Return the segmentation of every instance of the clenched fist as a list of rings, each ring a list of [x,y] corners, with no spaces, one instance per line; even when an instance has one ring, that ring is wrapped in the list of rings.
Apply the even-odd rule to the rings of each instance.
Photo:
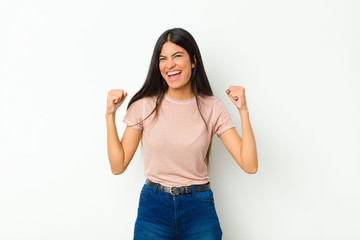
[[[227,94],[230,99],[239,110],[246,110],[247,108],[246,100],[245,95],[245,88],[244,88],[240,86],[230,86],[226,91]]]
[[[107,103],[107,107],[106,114],[114,114],[116,111],[121,105],[125,99],[127,95],[128,94],[121,89],[113,89],[109,91],[108,92]]]

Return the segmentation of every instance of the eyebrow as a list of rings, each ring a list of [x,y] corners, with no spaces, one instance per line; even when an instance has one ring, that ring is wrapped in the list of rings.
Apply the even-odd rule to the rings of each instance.
[[[178,51],[173,54],[171,55],[173,56],[180,53],[184,54],[184,52],[180,51]],[[158,57],[167,57],[162,55],[161,55]]]

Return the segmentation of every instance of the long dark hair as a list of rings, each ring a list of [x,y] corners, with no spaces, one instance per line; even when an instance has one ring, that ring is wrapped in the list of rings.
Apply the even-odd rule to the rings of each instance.
[[[194,93],[199,111],[207,128],[207,125],[200,111],[199,96],[214,96],[206,74],[198,45],[192,35],[187,31],[181,28],[174,28],[165,31],[158,39],[155,45],[148,72],[145,82],[141,88],[131,99],[127,108],[129,108],[131,104],[140,99],[146,97],[151,97],[156,96],[156,106],[152,111],[145,119],[154,113],[156,118],[158,114],[158,109],[159,109],[168,87],[159,70],[159,57],[163,44],[169,41],[185,49],[189,55],[191,63],[195,63],[195,67],[192,69],[191,80],[190,78],[192,92]],[[211,143],[205,160],[207,165],[209,162],[209,156]]]

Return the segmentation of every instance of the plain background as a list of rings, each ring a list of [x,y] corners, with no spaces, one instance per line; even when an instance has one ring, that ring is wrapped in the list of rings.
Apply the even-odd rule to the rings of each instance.
[[[112,175],[107,157],[105,112],[107,92],[115,88],[123,88],[131,95],[117,113],[116,120],[120,136],[125,126],[122,121],[128,101],[144,82],[155,42],[162,32],[172,27],[181,27],[188,30],[197,40],[214,93],[228,107],[239,132],[242,127],[236,109],[224,93],[229,85],[245,86],[250,116],[258,147],[259,169],[255,175],[248,175],[240,169],[215,135],[214,139],[210,172],[217,210],[226,240],[360,239],[360,179],[359,175],[360,165],[360,109],[359,104],[360,74],[360,4],[357,0],[249,1],[157,1],[73,0],[55,1],[35,0],[31,1],[1,0],[0,5],[0,179],[0,239],[131,239],[138,203],[139,192],[145,179],[143,175],[143,161],[139,149],[125,174],[117,176]]]

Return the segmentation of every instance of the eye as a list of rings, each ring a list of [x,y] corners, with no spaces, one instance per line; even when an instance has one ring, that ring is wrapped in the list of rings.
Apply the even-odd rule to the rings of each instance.
[[[180,57],[182,57],[182,55],[180,54],[178,54],[174,56],[175,58]]]
[[[165,58],[159,58],[159,61],[167,60]]]

